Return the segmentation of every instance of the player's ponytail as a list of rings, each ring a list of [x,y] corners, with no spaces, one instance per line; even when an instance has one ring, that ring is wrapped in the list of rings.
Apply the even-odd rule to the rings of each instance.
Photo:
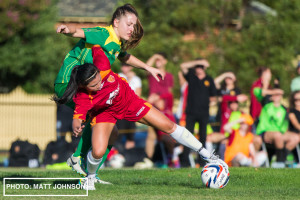
[[[113,14],[111,21],[111,25],[113,25],[115,19],[120,19],[120,17],[126,15],[127,13],[131,13],[135,15],[137,18],[137,22],[135,26],[134,25],[134,30],[131,37],[128,41],[124,41],[122,44],[122,50],[125,51],[129,49],[131,49],[137,46],[141,40],[144,34],[143,27],[138,17],[138,14],[135,8],[130,4],[125,4],[125,5],[118,7]]]
[[[94,65],[89,63],[86,63],[86,64],[75,66],[72,71],[71,75],[70,80],[64,93],[60,98],[56,96],[52,97],[52,100],[56,102],[58,104],[65,104],[71,101],[79,88],[83,88],[89,84],[96,76],[99,72],[98,68]]]

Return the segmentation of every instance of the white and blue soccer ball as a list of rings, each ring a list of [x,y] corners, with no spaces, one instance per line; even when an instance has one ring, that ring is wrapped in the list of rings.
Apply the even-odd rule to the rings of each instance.
[[[208,188],[218,189],[223,188],[228,184],[229,178],[230,177],[229,170],[227,167],[219,163],[207,163],[202,170],[201,175],[201,179],[204,185]]]

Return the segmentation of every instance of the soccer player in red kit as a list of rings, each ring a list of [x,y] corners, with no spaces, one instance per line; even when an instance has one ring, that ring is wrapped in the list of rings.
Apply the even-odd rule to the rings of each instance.
[[[111,132],[115,124],[117,119],[125,119],[129,121],[136,121],[151,126],[168,134],[172,137],[179,143],[192,149],[198,152],[201,157],[207,162],[220,163],[227,167],[226,163],[213,154],[209,153],[197,139],[186,129],[176,124],[159,111],[144,100],[138,97],[130,87],[124,78],[120,78],[118,75],[111,71],[109,61],[99,45],[92,48],[93,64],[86,64],[75,66],[72,72],[70,81],[66,90],[61,98],[54,97],[53,99],[58,103],[62,104],[66,103],[72,99],[75,103],[75,107],[73,123],[73,131],[76,137],[82,132],[84,125],[82,125],[88,112],[92,120],[92,150],[88,151],[87,160],[88,181],[83,182],[84,189],[91,190],[95,190],[94,181],[96,175],[96,171],[106,150],[110,137]]]

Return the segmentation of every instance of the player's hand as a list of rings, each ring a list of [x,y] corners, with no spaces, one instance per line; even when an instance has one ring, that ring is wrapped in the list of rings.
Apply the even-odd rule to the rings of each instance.
[[[65,25],[60,25],[57,29],[56,31],[57,33],[68,34],[70,33],[70,29]]]
[[[153,75],[155,79],[159,82],[161,77],[162,81],[163,79],[164,81],[165,73],[158,69],[153,67],[149,68],[148,70],[152,75],[152,77]]]
[[[85,125],[82,124],[82,120],[80,119],[73,119],[72,127],[73,131],[73,135],[76,137],[80,135],[82,132],[85,126]]]

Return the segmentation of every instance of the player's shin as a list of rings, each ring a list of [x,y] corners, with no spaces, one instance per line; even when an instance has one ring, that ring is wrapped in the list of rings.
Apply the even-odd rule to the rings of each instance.
[[[187,128],[177,125],[176,124],[176,128],[174,132],[170,134],[176,141],[183,145],[188,147],[193,150],[198,152],[202,157],[209,158],[211,154],[203,147],[202,143],[195,138],[193,134],[186,129]]]
[[[98,169],[98,167],[102,160],[102,158],[98,159],[94,158],[92,155],[92,151],[89,151],[87,157],[87,164],[88,176],[93,176],[95,177],[97,169]]]

